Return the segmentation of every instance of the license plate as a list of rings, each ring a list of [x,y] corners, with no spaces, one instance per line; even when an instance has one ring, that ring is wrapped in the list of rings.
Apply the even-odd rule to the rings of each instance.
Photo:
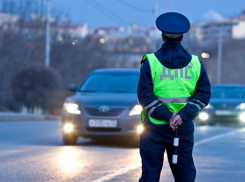
[[[89,122],[89,127],[102,127],[109,128],[113,128],[117,127],[117,120],[104,120],[94,119],[90,119]]]
[[[233,112],[232,111],[224,110],[219,110],[215,111],[216,116],[217,115],[224,116],[228,116],[233,114]]]

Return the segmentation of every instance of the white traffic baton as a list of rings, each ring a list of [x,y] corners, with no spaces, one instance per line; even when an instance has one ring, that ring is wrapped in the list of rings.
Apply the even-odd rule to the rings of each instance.
[[[178,129],[176,129],[176,131],[173,143],[173,148],[174,146],[173,151],[172,162],[173,164],[177,164],[178,156],[178,150],[179,142]]]

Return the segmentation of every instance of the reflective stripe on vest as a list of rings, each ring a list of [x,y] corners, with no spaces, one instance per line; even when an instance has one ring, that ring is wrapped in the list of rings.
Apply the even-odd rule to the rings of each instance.
[[[187,104],[189,99],[195,90],[196,84],[199,78],[201,69],[201,65],[199,60],[197,56],[192,55],[192,59],[186,67],[178,69],[173,69],[167,68],[161,64],[161,63],[156,57],[154,53],[150,54],[146,54],[150,65],[151,73],[153,84],[153,93],[157,96],[159,101],[160,101],[173,113],[178,112]],[[157,120],[151,117],[151,113],[156,109],[154,107],[148,114],[149,118],[153,123],[158,124],[167,124],[166,121]],[[142,121],[144,121],[146,114],[144,110],[142,113]]]
[[[178,98],[159,98],[157,99],[164,103],[183,103],[188,102],[188,101],[190,97],[182,97]]]

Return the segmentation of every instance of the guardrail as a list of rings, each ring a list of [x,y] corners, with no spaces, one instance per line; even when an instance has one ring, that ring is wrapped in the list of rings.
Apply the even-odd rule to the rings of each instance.
[[[39,120],[37,121],[44,120],[57,120],[57,121],[61,120],[61,117],[60,116],[48,115],[40,115],[30,114],[26,114],[11,112],[0,112],[0,121],[35,121]]]

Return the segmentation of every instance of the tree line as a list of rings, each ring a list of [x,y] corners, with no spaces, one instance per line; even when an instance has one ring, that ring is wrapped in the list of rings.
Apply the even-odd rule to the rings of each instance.
[[[1,13],[11,13],[19,15],[20,19],[14,22],[10,19],[0,24],[0,111],[19,111],[24,104],[31,113],[37,105],[46,113],[60,113],[64,99],[70,94],[66,88],[69,83],[73,83],[80,84],[87,74],[91,71],[98,68],[117,67],[140,67],[140,58],[132,62],[127,58],[132,54],[137,54],[141,55],[152,52],[152,42],[147,39],[140,37],[124,37],[101,43],[98,41],[100,37],[90,34],[83,38],[71,36],[69,32],[56,30],[51,32],[51,63],[49,68],[44,68],[45,50],[45,21],[42,20],[42,16],[45,11],[37,3],[44,3],[42,0],[3,0],[1,6]],[[245,74],[244,69],[245,64],[244,62],[245,52],[243,51],[245,46],[245,41],[241,40],[230,40],[223,43],[222,79],[222,83],[239,83],[244,84],[244,79]],[[217,45],[213,44],[206,47],[203,47],[194,40],[188,40],[187,49],[193,54],[199,55],[203,52],[207,52],[211,55],[209,59],[200,59],[205,66],[212,84],[216,84]],[[31,18],[31,12],[35,12],[40,18]],[[54,23],[60,23],[60,19],[58,15]],[[29,26],[27,29],[24,25],[39,25],[37,26]],[[26,7],[28,11],[23,11]],[[69,27],[69,20],[67,24]]]
[[[116,58],[115,54],[129,52],[142,45],[148,45],[144,40],[142,41],[136,39],[133,45],[128,44],[129,37],[124,38],[117,41],[105,42],[104,45],[93,40],[98,37],[91,35],[84,37],[74,37],[68,31],[51,30],[51,41],[50,68],[44,68],[45,50],[45,23],[39,19],[35,19],[25,16],[21,16],[21,7],[28,7],[27,1],[17,0],[17,4],[10,8],[13,1],[8,1],[4,0],[2,6],[2,13],[14,13],[20,15],[20,19],[14,21],[10,19],[4,22],[0,26],[0,111],[19,111],[23,105],[32,113],[35,107],[41,107],[45,113],[59,113],[65,98],[70,94],[66,88],[69,83],[74,83],[79,84],[89,72],[97,68],[118,67],[130,67],[132,66],[139,67],[139,64],[135,65],[129,64],[127,60],[119,62],[111,58]],[[150,45],[139,50],[139,54],[149,52]],[[53,24],[60,23],[58,18]],[[29,11],[33,11],[31,6]]]

